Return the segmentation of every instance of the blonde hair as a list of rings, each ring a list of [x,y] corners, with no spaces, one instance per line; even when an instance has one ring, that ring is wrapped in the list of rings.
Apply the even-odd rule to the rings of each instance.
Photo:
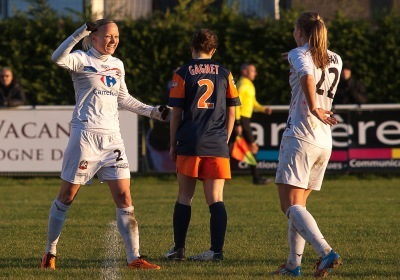
[[[90,37],[90,34],[88,35],[87,36],[83,38],[82,45],[82,47],[84,51],[88,51],[93,45],[92,41]]]
[[[329,44],[327,36],[327,30],[325,26],[324,22],[322,18],[318,13],[314,12],[304,12],[298,17],[296,24],[300,29],[304,31],[306,36],[307,36],[311,54],[314,64],[319,68],[324,69],[330,62],[327,50]]]
[[[92,33],[87,36],[83,38],[82,45],[83,50],[88,51],[93,45],[91,38],[91,34],[93,34],[95,32],[97,32],[98,28],[102,26],[103,25],[110,23],[114,23],[114,21],[107,19],[100,19],[92,23],[88,23],[93,30],[91,30],[91,32]]]

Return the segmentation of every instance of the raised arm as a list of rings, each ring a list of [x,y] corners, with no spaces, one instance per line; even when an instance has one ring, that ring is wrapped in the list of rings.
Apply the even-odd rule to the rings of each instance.
[[[86,22],[83,26],[78,29],[61,44],[54,52],[52,56],[52,61],[61,67],[70,70],[75,71],[79,68],[81,64],[81,60],[77,54],[70,54],[71,51],[76,44],[82,39],[90,34],[90,31],[87,30]]]

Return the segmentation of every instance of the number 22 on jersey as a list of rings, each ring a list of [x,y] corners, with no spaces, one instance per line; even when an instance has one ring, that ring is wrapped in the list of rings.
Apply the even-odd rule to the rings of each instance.
[[[327,96],[329,98],[333,99],[334,97],[333,90],[335,87],[338,81],[339,76],[339,72],[337,68],[332,67],[328,69],[329,74],[331,74],[333,73],[335,77],[328,91]],[[321,77],[319,81],[316,85],[316,91],[319,95],[323,95],[324,93],[324,89],[323,91],[322,86],[325,80],[325,70],[323,70],[322,73]]]

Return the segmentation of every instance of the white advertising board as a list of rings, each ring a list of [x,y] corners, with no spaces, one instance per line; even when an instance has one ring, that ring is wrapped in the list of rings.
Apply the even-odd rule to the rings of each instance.
[[[69,124],[74,106],[39,106],[34,109],[28,106],[24,106],[13,109],[4,109],[0,110],[0,172],[60,172],[62,163],[63,153],[68,142],[69,134]],[[125,145],[131,172],[138,172],[138,116],[128,111],[119,111],[121,132]]]

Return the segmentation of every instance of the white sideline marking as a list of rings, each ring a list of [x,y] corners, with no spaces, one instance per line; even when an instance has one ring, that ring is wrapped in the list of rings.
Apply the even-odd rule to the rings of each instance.
[[[105,259],[102,264],[102,272],[101,279],[110,280],[116,280],[121,279],[120,274],[119,276],[118,258],[121,254],[121,246],[119,246],[120,241],[116,221],[109,222],[109,228],[104,241],[106,245]]]

